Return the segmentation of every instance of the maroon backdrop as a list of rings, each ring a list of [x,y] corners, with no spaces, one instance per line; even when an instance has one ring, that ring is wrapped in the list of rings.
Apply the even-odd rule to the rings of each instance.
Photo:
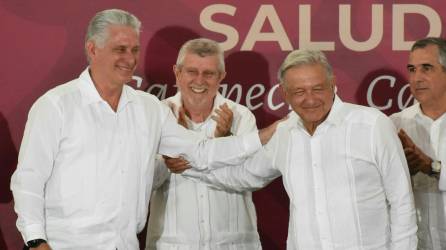
[[[83,52],[83,44],[85,29],[89,20],[97,11],[109,8],[120,8],[130,11],[140,18],[143,24],[141,39],[142,51],[140,63],[136,75],[143,79],[141,86],[134,86],[163,98],[175,94],[174,77],[171,70],[179,47],[186,40],[202,36],[217,40],[226,49],[227,76],[222,85],[221,92],[232,99],[249,107],[256,115],[260,128],[289,112],[277,92],[276,72],[285,55],[291,50],[301,48],[314,48],[324,50],[333,65],[337,80],[338,94],[346,101],[377,107],[388,114],[410,105],[413,101],[406,87],[407,80],[405,67],[409,48],[414,40],[427,36],[442,36],[444,21],[441,17],[446,15],[446,3],[442,1],[356,1],[278,1],[187,1],[183,0],[157,1],[105,0],[87,1],[31,1],[1,0],[0,5],[0,22],[2,57],[0,66],[0,249],[19,249],[22,241],[16,227],[12,196],[9,190],[10,177],[16,166],[18,151],[28,111],[33,102],[50,88],[77,77],[87,64]],[[279,179],[265,188],[255,193],[254,198],[258,214],[258,223],[264,249],[285,249],[288,219],[288,199]]]

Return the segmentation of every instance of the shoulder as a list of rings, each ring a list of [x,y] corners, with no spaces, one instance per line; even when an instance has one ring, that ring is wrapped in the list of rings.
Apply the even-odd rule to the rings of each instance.
[[[149,111],[153,111],[161,109],[164,109],[166,106],[155,96],[149,93],[139,90],[135,90],[132,88],[131,90],[136,98],[136,103],[142,106],[145,110]],[[127,87],[130,88],[132,87]]]
[[[415,117],[419,109],[419,104],[415,104],[411,106],[402,110],[391,115],[390,118],[397,128],[400,128],[406,124],[410,123]]]
[[[224,103],[226,103],[231,109],[234,113],[242,115],[251,115],[253,116],[252,112],[245,106],[235,102],[229,99],[224,97],[220,94],[217,94],[216,99],[217,104],[218,106]]]
[[[375,108],[371,107],[348,103],[344,103],[344,107],[345,119],[348,122],[361,123],[368,124],[372,124],[376,123],[378,119],[388,119],[386,115],[379,110]]]
[[[76,105],[80,100],[80,95],[81,97],[80,91],[78,86],[79,82],[79,79],[75,79],[65,83],[57,86],[49,90],[37,99],[33,104],[32,109],[39,109],[37,110],[46,109],[55,109],[60,110],[64,108],[64,106],[70,105]]]

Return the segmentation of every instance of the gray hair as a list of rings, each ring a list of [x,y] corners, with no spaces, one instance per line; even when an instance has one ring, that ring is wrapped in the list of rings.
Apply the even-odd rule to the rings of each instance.
[[[412,45],[411,52],[415,50],[420,48],[424,48],[430,45],[436,45],[438,49],[439,53],[438,58],[439,63],[442,65],[444,70],[446,70],[446,40],[442,38],[430,37],[426,37],[428,38],[421,39],[417,41]]]
[[[217,55],[219,63],[218,67],[219,73],[225,73],[225,68],[224,55],[223,51],[218,43],[212,40],[205,38],[199,38],[197,39],[190,40],[183,44],[180,50],[177,58],[176,65],[180,69],[183,65],[185,56],[188,53],[199,55],[201,57]]]
[[[285,85],[284,78],[286,71],[291,68],[298,66],[307,65],[311,65],[320,64],[324,68],[326,72],[326,77],[330,82],[333,78],[333,72],[332,68],[323,52],[316,50],[295,50],[288,54],[288,55],[280,67],[278,73],[278,79],[281,84]]]
[[[86,35],[85,42],[92,41],[98,46],[103,47],[105,42],[108,38],[108,27],[112,25],[121,25],[128,26],[134,29],[139,36],[141,27],[141,23],[137,17],[130,13],[126,11],[118,9],[108,9],[99,12],[91,19],[88,26]]]

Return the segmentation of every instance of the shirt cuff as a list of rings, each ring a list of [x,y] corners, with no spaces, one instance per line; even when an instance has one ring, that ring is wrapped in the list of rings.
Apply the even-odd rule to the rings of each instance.
[[[47,239],[43,225],[35,224],[34,225],[30,225],[25,227],[22,233],[22,237],[23,237],[25,243],[31,240],[38,239],[42,239],[47,240]]]

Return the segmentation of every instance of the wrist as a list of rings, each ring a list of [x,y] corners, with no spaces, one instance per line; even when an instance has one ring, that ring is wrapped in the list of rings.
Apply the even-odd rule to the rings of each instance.
[[[42,244],[46,243],[46,240],[42,239],[34,239],[29,241],[25,244],[30,248],[36,248],[40,246]]]

